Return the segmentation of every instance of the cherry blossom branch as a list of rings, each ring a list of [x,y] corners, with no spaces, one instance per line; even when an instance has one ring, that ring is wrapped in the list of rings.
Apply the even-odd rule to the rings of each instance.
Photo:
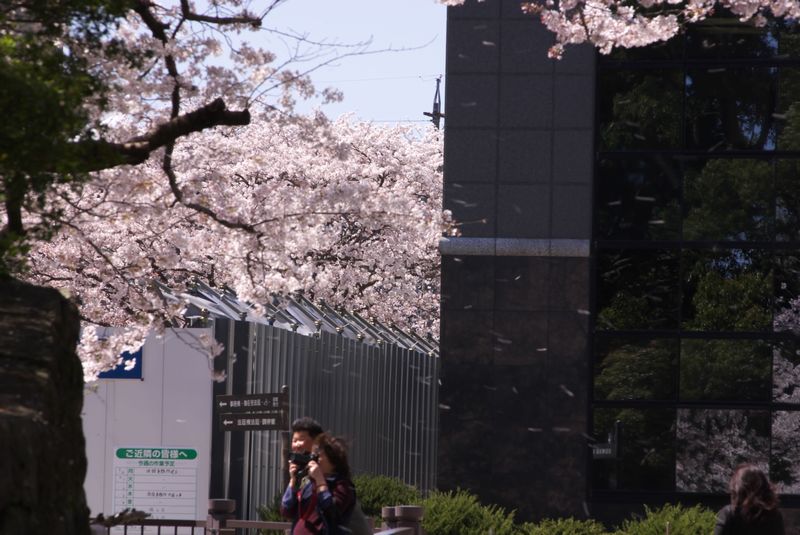
[[[261,27],[261,18],[253,16],[245,11],[238,16],[228,17],[221,17],[202,15],[196,13],[191,10],[188,0],[181,0],[181,8],[183,17],[188,20],[202,22],[210,23],[218,25],[241,24],[245,24],[257,27]]]
[[[225,103],[220,97],[210,103],[184,115],[179,116],[159,125],[150,132],[122,143],[99,141],[86,142],[82,144],[87,151],[84,164],[80,169],[84,171],[97,171],[121,165],[137,165],[147,160],[152,152],[175,142],[180,138],[218,126],[241,126],[249,124],[251,118],[249,110],[234,111],[228,110]]]
[[[254,226],[249,224],[229,220],[219,216],[215,211],[204,205],[185,200],[184,194],[177,182],[177,177],[172,166],[172,157],[174,145],[170,144],[167,149],[162,162],[162,169],[168,178],[170,189],[177,202],[184,206],[207,216],[219,224],[227,228],[241,230],[251,234],[258,234]]]

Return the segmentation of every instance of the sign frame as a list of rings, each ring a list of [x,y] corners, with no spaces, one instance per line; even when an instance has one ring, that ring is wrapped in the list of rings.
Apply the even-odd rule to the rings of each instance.
[[[223,431],[286,431],[289,426],[288,418],[289,412],[289,400],[288,391],[278,393],[269,393],[234,395],[215,395],[215,406],[218,416],[218,430]]]

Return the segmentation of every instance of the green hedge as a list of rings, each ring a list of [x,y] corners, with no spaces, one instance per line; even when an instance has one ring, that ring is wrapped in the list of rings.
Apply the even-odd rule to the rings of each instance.
[[[423,529],[429,535],[485,535],[489,533],[496,535],[512,535],[518,533],[514,524],[514,512],[507,512],[497,505],[483,505],[479,503],[477,497],[465,491],[459,490],[455,492],[431,492],[429,496],[423,500],[424,513],[423,520]]]
[[[546,519],[537,523],[526,523],[519,526],[519,533],[522,535],[609,535],[602,523],[592,520],[578,520],[571,518],[566,519]]]
[[[659,509],[653,510],[645,507],[645,517],[641,519],[626,520],[618,530],[612,533],[616,535],[665,535],[668,522],[670,527],[669,535],[707,535],[713,532],[716,516],[714,512],[702,506],[695,506],[690,508],[668,504]]]
[[[379,525],[381,514],[381,508],[385,506],[406,505],[415,505],[421,503],[421,494],[416,488],[408,485],[399,479],[382,475],[362,474],[354,477],[353,482],[356,488],[356,493],[364,514],[376,519]]]
[[[464,490],[445,492],[433,491],[424,500],[419,491],[396,478],[365,474],[354,477],[357,494],[364,513],[376,519],[376,526],[380,523],[381,508],[385,506],[421,504],[424,508],[423,527],[428,535],[537,535],[665,535],[668,523],[670,527],[669,535],[708,535],[713,532],[716,514],[703,506],[687,507],[669,504],[657,509],[645,508],[645,517],[626,520],[615,530],[608,530],[596,520],[548,519],[533,523],[516,524],[514,511],[509,512],[498,506],[481,504],[476,496]],[[280,501],[279,497],[272,505],[259,508],[259,515],[262,520],[280,520],[278,509]]]

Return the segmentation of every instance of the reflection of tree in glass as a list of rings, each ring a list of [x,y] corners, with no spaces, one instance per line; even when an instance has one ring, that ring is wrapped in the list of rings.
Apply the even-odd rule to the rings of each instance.
[[[782,25],[780,20],[770,20],[763,28],[741,22],[726,10],[718,9],[717,15],[687,27],[687,56],[691,58],[767,58],[774,57],[778,52],[778,30]]]
[[[732,250],[724,253],[704,252],[687,252],[686,257],[686,268],[684,274],[684,327],[691,330],[712,331],[743,330],[769,330],[772,323],[773,277],[771,265],[755,251]]]
[[[776,144],[775,118],[777,99],[777,67],[737,69],[721,66],[687,71],[686,79],[687,111],[686,135],[688,147],[712,150],[721,149],[749,149],[772,150]]]
[[[598,165],[597,223],[595,233],[598,238],[637,240],[650,239],[661,240],[680,239],[681,214],[679,203],[679,195],[682,177],[679,168],[670,157],[663,155],[654,155],[646,157],[630,156],[623,159],[602,159]]]
[[[683,96],[683,79],[680,71],[659,70],[655,72],[631,71],[612,71],[601,73],[598,85],[600,91],[599,108],[600,121],[599,134],[601,147],[606,150],[637,148],[677,148],[682,145],[681,131]]]
[[[680,399],[685,400],[768,400],[770,395],[771,350],[769,345],[759,340],[703,340],[683,339],[681,345],[680,376]]]
[[[607,488],[609,481],[602,479],[612,477],[615,470],[619,489],[664,490],[672,490],[675,458],[675,411],[670,409],[596,409],[594,415],[594,434],[601,440],[605,440],[607,433],[611,431],[616,420],[622,423],[622,439],[620,443],[620,452],[621,458],[616,467],[608,461],[595,461],[594,470],[596,474],[595,485]]]
[[[785,331],[800,336],[800,253],[791,250],[774,256],[775,274],[775,296],[773,328],[776,332]]]
[[[776,205],[775,209],[776,229],[776,241],[794,241],[800,239],[800,160],[786,160],[777,161],[776,172]],[[797,145],[794,150],[800,149],[800,108],[795,119],[798,125],[798,138]]]
[[[676,476],[676,490],[691,492],[725,492],[732,469],[744,462],[753,463],[767,470],[769,443],[769,413],[765,411],[738,410],[678,409]]]
[[[679,301],[678,282],[678,261],[675,253],[668,251],[625,251],[613,252],[609,251],[598,255],[598,271],[600,279],[598,287],[598,319],[597,328],[602,329],[642,329],[673,328],[677,327]]]
[[[781,67],[780,73],[779,100],[777,118],[781,127],[778,136],[778,149],[783,150],[800,150],[800,69],[788,67]],[[799,54],[795,49],[794,53],[797,58]],[[796,45],[798,36],[794,36]]]
[[[800,411],[777,411],[773,414],[772,425],[772,432],[770,470],[770,478],[776,483],[779,492],[796,494],[800,492],[800,449],[797,445],[800,434]]]
[[[686,172],[684,186],[684,200],[686,208],[686,215],[683,226],[684,240],[728,240],[765,241],[771,239],[773,214],[772,209],[773,190],[772,169],[770,162],[759,160],[732,160],[714,159],[706,161],[703,167],[690,167]]]
[[[786,109],[778,116],[784,120],[784,126],[781,130],[778,142],[778,147],[782,150],[796,150],[800,149],[800,102],[796,101],[786,102]],[[791,78],[784,83],[792,86],[795,91],[800,85],[800,74],[796,71],[786,72]],[[782,79],[782,94],[784,88]]]
[[[633,341],[611,341],[603,359],[598,362],[594,386],[595,398],[614,400],[662,400],[675,398],[675,368],[677,361],[678,340],[663,340]]]
[[[776,343],[773,352],[773,374],[772,397],[775,402],[790,403],[800,403],[800,346],[794,341],[788,341],[784,340]]]

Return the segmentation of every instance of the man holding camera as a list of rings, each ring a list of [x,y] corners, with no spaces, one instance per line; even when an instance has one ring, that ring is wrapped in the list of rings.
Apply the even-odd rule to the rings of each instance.
[[[323,434],[320,424],[311,418],[303,417],[293,422],[292,429],[291,452],[289,456],[289,469],[290,481],[281,501],[281,515],[292,520],[292,535],[337,535],[342,531],[338,523],[341,519],[336,505],[352,508],[355,495],[349,477],[349,468],[346,468],[346,486],[341,485],[342,481],[332,478],[330,485],[326,476],[332,475],[333,468],[331,454],[336,458],[336,452],[330,449],[332,443],[339,444],[337,440]],[[327,446],[330,451],[325,452],[319,446]],[[342,452],[346,466],[346,455]]]
[[[306,416],[295,420],[292,424],[291,451],[289,458],[290,488],[298,490],[310,483],[309,472],[309,465],[312,461],[316,465],[316,459],[312,452],[315,438],[323,432],[321,425],[314,419]]]

